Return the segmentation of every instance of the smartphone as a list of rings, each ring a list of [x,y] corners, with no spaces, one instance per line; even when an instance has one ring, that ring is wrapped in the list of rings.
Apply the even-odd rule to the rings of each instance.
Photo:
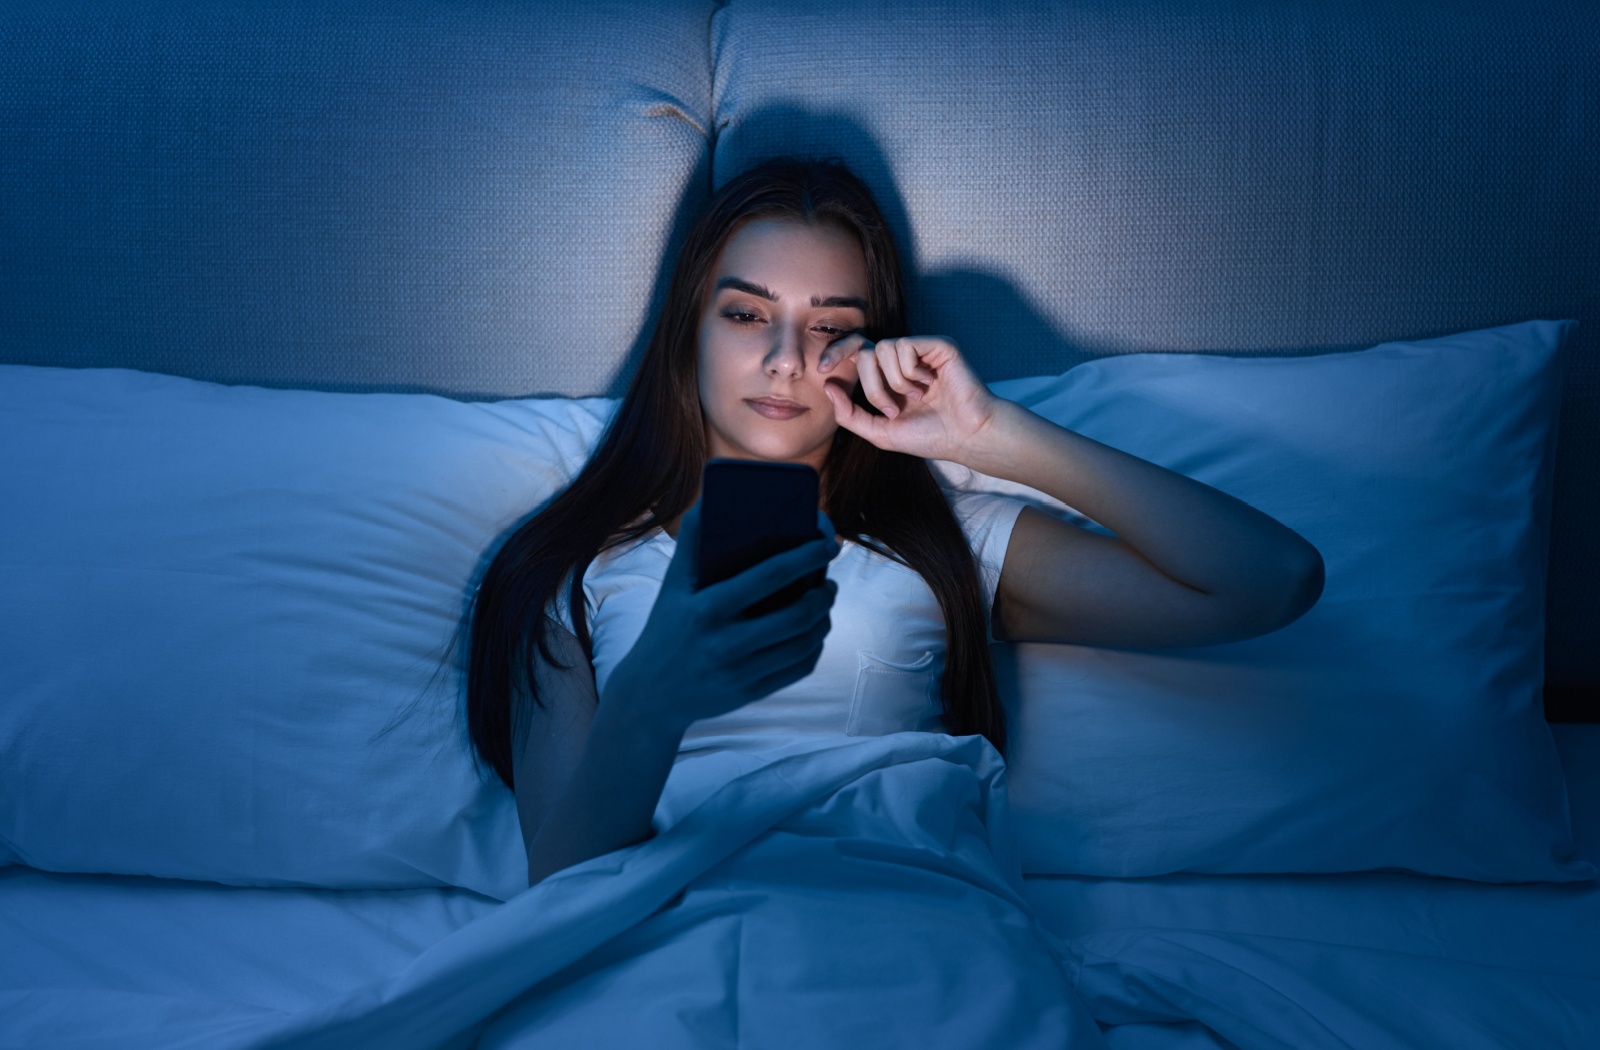
[[[702,479],[697,590],[736,575],[778,553],[822,537],[816,521],[819,507],[819,479],[816,471],[808,465],[718,458],[706,462]],[[825,573],[820,569],[746,608],[741,618],[752,619],[788,606],[825,580]]]

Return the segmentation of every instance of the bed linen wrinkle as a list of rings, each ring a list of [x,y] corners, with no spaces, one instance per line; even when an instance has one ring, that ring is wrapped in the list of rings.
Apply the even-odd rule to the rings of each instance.
[[[738,1005],[744,990],[744,911],[753,901],[734,897],[703,907],[671,901],[646,924],[615,938],[563,972],[525,991],[486,1024],[476,1045],[479,1050],[515,1050],[522,1047],[583,1046],[649,1046],[666,1050],[744,1046]],[[638,1003],[656,1004],[651,1010],[637,1010]],[[606,1008],[607,1004],[630,1004],[628,1009]]]
[[[1101,956],[1091,949],[1080,949],[1077,987],[1086,997],[1097,992],[1090,1001],[1099,1023],[1115,1025],[1194,1023],[1193,985],[1185,985],[1149,972],[1128,975],[1119,955]],[[1242,1032],[1251,1036],[1243,1045],[1255,1047],[1277,1046],[1297,1050],[1296,1044],[1285,1042],[1259,1028],[1261,1013],[1273,1013],[1270,1005],[1286,998],[1283,993],[1236,967],[1223,966],[1241,978],[1257,997],[1249,1001],[1256,1009],[1255,1018],[1235,1012],[1220,1004],[1200,1023],[1209,1033],[1227,1032],[1237,1039]],[[1302,1045],[1328,1048],[1349,1046],[1336,1033],[1324,1030],[1321,1037]],[[1205,967],[1207,979],[1214,978],[1219,967],[1215,958],[1198,952],[1191,961]],[[1097,966],[1106,966],[1119,984],[1114,990],[1098,982]],[[1148,931],[1129,931],[1138,936]]]
[[[1591,947],[1600,929],[1600,887],[1566,884],[1508,886],[1399,874],[1297,876],[1029,877],[1023,891],[1041,925],[1034,928],[1113,1050],[1223,1050],[1260,1047],[1600,1046],[1600,964]],[[439,956],[448,941],[475,925],[474,949],[455,951],[460,962],[472,959],[508,905],[461,890],[349,891],[245,888],[139,877],[68,875],[11,868],[0,873],[0,941],[17,949],[0,955],[0,1047],[234,1047],[330,1003],[392,1011],[370,988],[386,985],[397,999],[401,975],[421,969],[411,995],[444,979]],[[634,988],[660,987],[661,974],[700,975],[672,1000],[678,1044],[636,1032],[614,1033],[632,1045],[713,1045],[720,1014],[737,1045],[754,1046],[739,1002],[774,991],[788,959],[764,957],[748,916],[770,913],[779,880],[794,884],[792,856],[832,840],[804,829],[815,814],[803,809],[772,828],[772,848],[747,853],[747,864],[717,863],[669,895],[647,922],[604,943],[536,987],[511,987],[505,1009],[428,1046],[468,1046],[491,1023],[506,1045],[562,1045],[544,1037],[527,1044],[536,1013],[551,1023],[552,1007],[529,1004],[591,971],[599,987],[632,957]],[[819,785],[777,759],[815,745],[795,742],[771,754],[714,749],[680,756],[687,767],[657,816],[667,828],[687,821],[727,783],[771,776],[766,790],[794,799]],[[1600,840],[1599,735],[1592,726],[1557,726],[1555,735],[1572,778],[1574,831],[1587,852]],[[943,808],[944,822],[898,821],[936,843],[950,840],[982,804]],[[705,967],[661,966],[690,950],[675,932],[703,928]],[[835,875],[884,858],[834,850],[827,862]],[[918,898],[943,918],[963,913],[956,895]],[[991,855],[1002,853],[1004,806],[990,812]],[[893,823],[861,777],[860,810]],[[959,890],[984,882],[982,865],[951,888],[929,875],[921,885]],[[851,914],[836,939],[854,943],[870,928]],[[884,845],[914,851],[915,836],[896,832]],[[622,869],[597,857],[593,880]],[[912,791],[888,799],[915,813]],[[582,1020],[577,1001],[562,1023]]]
[[[1359,1050],[1402,1050],[1437,1046],[1463,1050],[1495,1050],[1510,1046],[1590,1047],[1600,1042],[1600,1023],[1593,1004],[1600,1002],[1600,979],[1562,974],[1533,973],[1496,966],[1426,958],[1404,952],[1340,946],[1336,953],[1294,938],[1187,931],[1122,930],[1072,941],[1082,960],[1077,987],[1100,1019],[1134,1023],[1177,1017],[1192,1018],[1242,1046],[1349,1047]]]
[[[1109,1050],[1245,1050],[1197,1022],[1192,1021],[1102,1026]]]
[[[900,735],[788,754],[775,762],[779,776],[767,776],[768,766],[737,778],[652,841],[611,857],[627,859],[603,882],[582,879],[584,865],[570,869],[506,906],[512,910],[552,882],[575,888],[564,904],[615,928],[628,945],[649,944],[661,923],[684,923],[700,900],[716,907],[730,875],[736,892],[745,893],[740,923],[763,923],[765,936],[745,942],[766,950],[759,964],[741,961],[739,972],[751,980],[771,981],[789,963],[793,974],[776,989],[749,988],[742,1002],[741,1046],[854,1045],[870,1031],[873,1045],[922,1046],[932,1037],[942,1046],[1099,1046],[1098,1031],[1063,982],[1050,982],[1038,951],[1020,954],[1012,943],[986,960],[1019,992],[1013,1009],[999,1018],[964,1009],[965,1023],[981,1027],[963,1039],[948,1030],[919,1032],[906,1019],[928,1014],[934,987],[921,978],[900,989],[913,999],[908,1009],[861,1016],[863,1004],[886,993],[884,970],[840,976],[839,967],[854,957],[816,951],[819,928],[831,928],[840,944],[887,921],[889,958],[903,971],[907,934],[894,925],[916,915],[906,904],[904,884],[893,895],[865,894],[828,873],[830,844],[826,837],[776,834],[795,813],[816,820],[815,803],[834,800],[836,790],[851,794],[863,774],[901,769],[940,781],[935,791],[957,806],[982,782],[989,801],[999,805],[1004,791],[993,791],[1002,766],[986,742],[922,734]],[[494,1022],[484,1036],[530,1025],[552,1045],[630,1045],[644,1016],[653,1045],[678,1045],[659,1013],[605,1009],[619,993],[619,980],[611,980],[601,1002],[534,997],[507,1019]],[[727,976],[682,965],[681,940],[668,937],[661,965],[650,965],[652,953],[621,949],[626,969],[606,968],[609,977],[652,983],[664,977],[716,982]],[[657,890],[643,920],[616,921],[622,906],[638,912],[637,892],[626,893],[629,882],[677,867],[670,890]],[[867,806],[834,806],[847,832],[886,826]],[[844,992],[825,1011],[796,1013],[793,1008],[816,983]],[[888,804],[920,806],[929,794],[926,782],[883,796]],[[963,842],[963,852],[980,871],[997,863],[979,838]],[[809,909],[795,892],[774,892],[777,871],[826,905]],[[674,894],[687,869],[690,879],[683,900],[667,912],[655,905]],[[960,918],[943,905],[929,912],[942,930]],[[704,924],[689,921],[682,927],[690,941],[706,936]],[[979,893],[966,910],[983,914],[983,902],[1010,903]],[[717,762],[701,762],[694,771],[721,779]],[[1032,922],[1013,909],[1011,920],[1024,934]],[[1016,1030],[1023,1016],[1038,1030],[1032,1035]],[[800,874],[808,869],[819,874],[813,886]],[[843,915],[845,902],[855,902],[861,910]],[[752,879],[761,890],[751,895],[743,884]],[[581,939],[603,942],[590,927]],[[516,954],[501,962],[516,967]]]
[[[41,989],[7,1019],[14,1043],[34,1047],[239,1050],[457,1046],[484,1037],[491,1046],[735,1045],[746,1048],[836,1045],[1074,1050],[1105,1045],[1023,895],[1017,850],[1009,843],[1002,759],[983,738],[903,732],[882,737],[793,740],[769,755],[710,750],[675,765],[667,790],[701,798],[693,807],[669,807],[653,839],[564,870],[439,939],[389,974],[291,1013],[240,1005],[232,1017],[204,1008],[176,1018],[164,997],[124,996],[115,1004],[90,990]]]
[[[1074,977],[1114,1050],[1179,1050],[1266,1046],[1409,1048],[1600,1047],[1600,957],[1592,949],[1600,935],[1600,885],[1563,883],[1508,885],[1401,873],[1364,873],[1230,876],[1187,874],[1140,878],[1040,874],[1025,879],[1026,891],[1045,927],[1063,938],[1065,955],[1082,959]],[[1596,855],[1600,831],[1600,726],[1559,725],[1550,727],[1570,779],[1573,837],[1583,855]],[[1260,995],[1262,985],[1276,990],[1269,1001]]]
[[[278,1021],[284,1015],[268,1008],[247,1006],[238,1002],[105,989],[54,989],[0,990],[0,1050],[88,1050],[119,1045],[158,1047],[180,1045],[172,1039],[198,1047],[208,1045],[225,1046],[260,1025]],[[84,1018],[123,1018],[117,1041],[108,1040],[102,1032],[85,1031]]]

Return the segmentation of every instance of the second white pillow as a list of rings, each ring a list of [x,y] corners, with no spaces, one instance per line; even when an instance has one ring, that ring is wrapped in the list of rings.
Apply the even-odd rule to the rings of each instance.
[[[1275,359],[1149,354],[1102,358],[1062,374],[996,383],[993,390],[1072,430],[1215,486],[1280,519],[1320,548],[1327,568],[1326,592],[1307,616],[1279,632],[1238,644],[1162,651],[1126,651],[1059,645],[996,646],[997,669],[1012,718],[1011,785],[1027,872],[1139,877],[1174,872],[1326,872],[1392,868],[1492,882],[1592,879],[1596,868],[1573,851],[1563,775],[1541,707],[1545,557],[1562,342],[1573,322],[1535,322],[1333,355]],[[940,464],[955,486],[1010,493],[1061,511],[1060,503],[1022,486]]]

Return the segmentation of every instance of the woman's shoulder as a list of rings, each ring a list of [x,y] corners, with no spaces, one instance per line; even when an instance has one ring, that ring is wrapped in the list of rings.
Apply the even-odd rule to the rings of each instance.
[[[960,518],[978,517],[1008,512],[1014,514],[1027,505],[1026,501],[1008,494],[983,490],[941,487],[953,511]]]
[[[584,569],[581,585],[590,614],[601,605],[621,592],[637,590],[641,587],[658,588],[675,549],[674,541],[659,527],[640,536],[624,540],[601,550]],[[563,622],[570,624],[569,601],[573,572],[570,568],[564,576],[555,596],[556,613]]]
[[[1024,501],[1008,495],[993,492],[945,489],[945,494],[957,521],[975,552],[987,545],[995,533],[1001,533],[1008,538],[1018,516],[1028,504]]]

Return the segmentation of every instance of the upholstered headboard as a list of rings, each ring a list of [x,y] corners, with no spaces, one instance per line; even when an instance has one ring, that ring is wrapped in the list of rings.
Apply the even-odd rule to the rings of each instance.
[[[914,328],[955,337],[987,380],[1060,371],[1090,356],[1148,350],[1249,354],[1323,352],[1535,318],[1579,318],[1563,403],[1550,561],[1548,679],[1558,690],[1600,687],[1600,680],[1600,247],[1600,9],[1588,0],[1492,3],[1230,2],[874,3],[868,0],[531,4],[432,0],[15,0],[0,7],[0,362],[135,368],[226,382],[348,390],[432,391],[460,397],[619,394],[665,288],[665,259],[710,188],[769,152],[838,154],[872,182],[897,228],[912,286]]]

